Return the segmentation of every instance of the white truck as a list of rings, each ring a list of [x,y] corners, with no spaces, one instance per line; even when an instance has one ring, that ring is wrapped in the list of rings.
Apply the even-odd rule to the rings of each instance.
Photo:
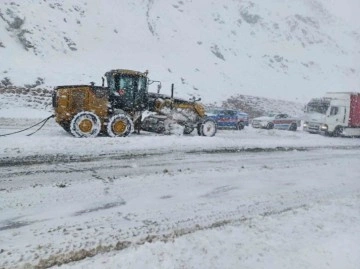
[[[305,108],[305,114],[303,130],[313,133],[319,133],[332,136],[360,136],[360,93],[354,92],[328,92],[324,97],[311,99]]]

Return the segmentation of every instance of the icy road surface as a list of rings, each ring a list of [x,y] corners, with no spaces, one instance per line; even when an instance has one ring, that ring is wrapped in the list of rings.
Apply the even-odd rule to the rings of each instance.
[[[59,265],[63,268],[356,268],[360,263],[360,157],[360,139],[329,138],[300,132],[256,130],[249,127],[242,131],[219,131],[216,137],[180,136],[164,136],[144,133],[126,138],[113,138],[77,139],[68,135],[52,122],[34,136],[27,137],[23,134],[0,138],[0,268],[46,268]],[[31,124],[35,120],[1,118],[0,134],[18,130]]]

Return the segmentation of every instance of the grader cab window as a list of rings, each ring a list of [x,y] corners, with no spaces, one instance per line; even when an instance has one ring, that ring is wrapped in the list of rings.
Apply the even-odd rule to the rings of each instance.
[[[128,76],[120,76],[118,80],[118,84],[119,84],[118,88],[121,89],[128,90],[132,90],[135,84],[136,77]]]
[[[148,98],[147,77],[134,74],[120,73],[116,74],[109,74],[107,78],[110,92],[110,102],[114,108],[120,108],[126,110],[130,110],[135,108],[141,110],[147,107]]]
[[[124,95],[128,93],[141,92],[145,92],[146,90],[146,79],[145,77],[141,77],[128,75],[120,75],[115,77],[115,86],[113,90],[118,94],[120,95]]]

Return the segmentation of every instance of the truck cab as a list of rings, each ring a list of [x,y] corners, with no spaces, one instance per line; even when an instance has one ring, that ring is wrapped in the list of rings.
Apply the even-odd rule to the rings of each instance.
[[[328,93],[322,98],[314,98],[305,106],[305,119],[303,129],[311,133],[318,133],[335,136],[345,135],[346,131],[348,134],[358,131],[353,128],[358,127],[353,124],[357,113],[354,109],[354,93],[338,92]]]
[[[347,127],[347,125],[348,119],[350,114],[346,113],[349,108],[343,100],[332,100],[328,109],[326,113],[325,123],[321,126],[322,131],[327,132],[334,133],[337,128],[339,133],[343,127]],[[340,132],[339,134],[336,135],[340,135]]]

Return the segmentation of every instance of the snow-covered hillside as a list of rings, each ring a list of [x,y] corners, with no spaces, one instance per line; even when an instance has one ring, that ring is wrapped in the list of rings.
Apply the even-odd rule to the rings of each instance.
[[[52,105],[52,89],[41,88],[27,89],[29,88],[11,86],[5,87],[0,87],[0,120],[3,118],[39,118],[46,117],[54,113]],[[304,104],[285,100],[279,100],[262,97],[249,96],[245,95],[240,95],[236,96],[232,96],[228,99],[222,102],[221,106],[225,108],[238,109],[249,114],[250,119],[256,117],[265,115],[271,112],[285,113],[302,118]],[[204,105],[209,108],[218,105],[218,103],[205,103]]]
[[[304,116],[304,104],[297,102],[260,97],[246,95],[242,95],[238,95],[229,97],[228,99],[222,102],[222,106],[227,108],[238,109],[247,113],[248,113],[250,118],[253,118],[266,115],[271,112],[276,113],[284,113],[301,118]]]
[[[165,87],[164,91],[170,90],[170,84],[175,82],[176,94],[185,97],[189,95],[201,96],[206,102],[221,101],[233,95],[242,94],[305,102],[311,97],[322,95],[325,91],[356,90],[359,85],[360,65],[360,30],[358,17],[349,14],[358,14],[360,10],[358,0],[341,1],[340,9],[336,0],[274,0],[270,1],[254,0],[195,1],[191,0],[151,0],[133,1],[127,0],[87,1],[83,0],[65,1],[1,0],[0,5],[0,80],[20,86],[27,84],[44,84],[48,86],[77,83],[101,82],[101,77],[108,69],[125,68],[148,71],[153,79],[162,80]]]

